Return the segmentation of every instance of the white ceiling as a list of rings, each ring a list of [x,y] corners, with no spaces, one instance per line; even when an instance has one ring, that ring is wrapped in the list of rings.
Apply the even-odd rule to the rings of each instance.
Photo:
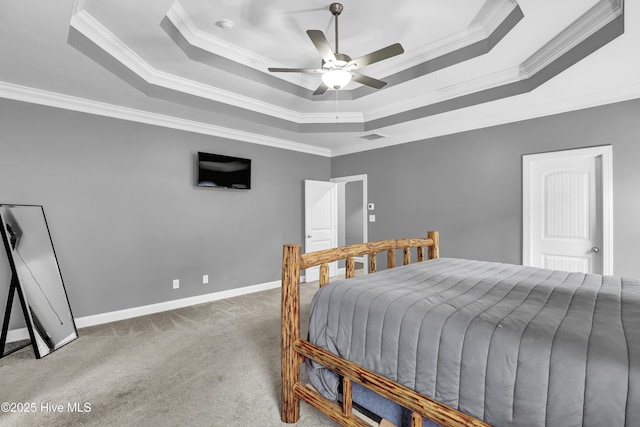
[[[311,95],[320,82],[319,74],[269,73],[266,67],[320,67],[320,55],[304,31],[310,29],[321,30],[334,47],[334,19],[328,9],[330,2],[282,0],[61,0],[55,1],[0,1],[0,97],[10,98],[205,133],[245,141],[332,156],[513,121],[640,97],[640,0],[586,0],[561,2],[548,0],[399,0],[395,2],[344,0],[344,11],[339,18],[339,50],[355,58],[397,42],[402,44],[406,53],[363,68],[359,72],[390,83],[377,91],[353,82],[337,93],[331,89],[323,96]],[[219,19],[230,19],[235,25],[228,31],[215,24]],[[361,137],[374,133],[386,136],[371,142]]]

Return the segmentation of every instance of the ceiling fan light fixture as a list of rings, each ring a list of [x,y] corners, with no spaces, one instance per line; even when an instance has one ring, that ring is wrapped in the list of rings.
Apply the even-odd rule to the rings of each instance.
[[[352,77],[351,73],[342,69],[334,69],[326,72],[321,76],[323,83],[327,86],[336,90],[338,90],[344,87],[351,81]]]

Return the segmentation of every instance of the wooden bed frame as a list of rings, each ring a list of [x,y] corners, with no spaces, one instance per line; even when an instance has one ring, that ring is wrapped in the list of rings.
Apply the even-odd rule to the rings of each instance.
[[[429,231],[427,238],[388,240],[360,244],[302,254],[300,245],[284,245],[282,269],[281,338],[282,364],[282,399],[281,418],[284,423],[294,423],[299,420],[300,399],[305,401],[343,426],[357,426],[366,427],[370,426],[352,413],[352,385],[354,381],[412,411],[411,427],[423,427],[423,416],[446,427],[469,426],[490,426],[482,421],[447,406],[323,349],[300,337],[300,270],[320,265],[319,287],[324,287],[329,281],[329,263],[346,258],[346,278],[355,277],[355,257],[368,255],[370,274],[377,271],[376,254],[387,251],[387,268],[395,267],[396,250],[403,249],[403,265],[411,264],[411,248],[417,248],[417,262],[425,261],[425,246],[430,260],[439,257],[439,235],[437,231]],[[343,401],[342,405],[327,399],[312,388],[300,382],[300,368],[306,357],[332,370],[343,377]]]

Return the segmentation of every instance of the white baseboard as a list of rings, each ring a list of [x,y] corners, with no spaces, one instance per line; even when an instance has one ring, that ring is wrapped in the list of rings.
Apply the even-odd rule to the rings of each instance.
[[[277,288],[281,286],[281,280],[223,291],[159,303],[87,316],[76,318],[75,322],[78,329],[137,317],[161,312],[190,306],[249,294]],[[7,342],[11,342],[29,339],[28,329],[24,327],[19,329],[9,330],[7,336]]]
[[[28,328],[24,327],[23,328],[11,330],[8,330],[7,335],[7,342],[12,342],[24,340],[29,340]]]

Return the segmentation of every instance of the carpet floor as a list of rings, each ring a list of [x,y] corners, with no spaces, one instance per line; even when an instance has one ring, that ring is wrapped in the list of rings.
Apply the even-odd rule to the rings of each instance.
[[[0,426],[13,426],[286,426],[280,419],[280,289],[257,293],[102,325],[80,329],[78,339],[37,361],[30,346],[0,360],[0,403],[9,402],[14,412],[6,412],[6,404],[0,412]],[[302,402],[299,427],[336,426],[333,422]],[[301,288],[302,316],[306,318],[310,301],[317,284],[303,284]]]

